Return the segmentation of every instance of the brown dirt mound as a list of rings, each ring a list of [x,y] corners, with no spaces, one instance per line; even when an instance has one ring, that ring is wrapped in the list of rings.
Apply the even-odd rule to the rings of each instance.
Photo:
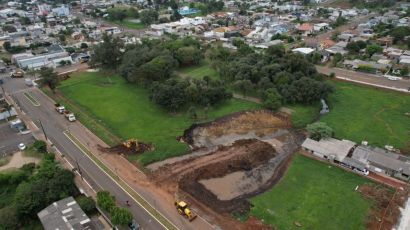
[[[207,189],[203,184],[199,183],[199,180],[218,178],[231,173],[239,171],[248,171],[266,163],[276,156],[276,151],[270,144],[255,139],[245,140],[236,141],[232,146],[226,147],[220,147],[216,152],[197,158],[184,160],[164,167],[152,174],[159,185],[172,187],[172,183],[178,182],[174,192],[178,192],[178,188],[196,200],[206,205],[212,209],[220,213],[228,213],[232,212],[241,213],[247,213],[250,208],[250,204],[247,200],[247,198],[254,196],[267,190],[281,178],[288,164],[289,159],[282,161],[273,177],[265,184],[256,189],[254,192],[242,194],[242,195],[230,200],[221,200],[213,193]]]
[[[191,145],[194,144],[194,131],[200,129],[205,129],[208,134],[215,137],[219,137],[224,135],[233,134],[242,134],[247,133],[253,131],[258,135],[262,136],[268,133],[272,133],[279,128],[291,128],[291,123],[287,114],[281,113],[274,113],[268,110],[260,110],[258,111],[250,111],[240,112],[225,116],[215,120],[214,121],[191,125],[186,131],[185,129],[183,136],[178,138]]]
[[[147,151],[151,151],[155,148],[154,147],[151,143],[146,143],[135,140],[129,140],[121,144],[116,145],[116,146],[106,148],[106,147],[99,146],[100,150],[106,152],[111,153],[124,154],[126,155],[139,154],[143,153]]]

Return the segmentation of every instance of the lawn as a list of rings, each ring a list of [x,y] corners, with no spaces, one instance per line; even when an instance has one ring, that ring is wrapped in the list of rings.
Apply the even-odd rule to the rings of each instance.
[[[208,76],[211,78],[215,79],[219,79],[219,75],[217,71],[210,67],[208,63],[204,61],[204,62],[198,65],[189,67],[182,68],[178,71],[184,76],[192,77],[193,78],[197,79],[201,79],[206,76]]]
[[[59,88],[60,92],[74,104],[81,109],[81,112],[88,114],[83,116],[79,114],[78,118],[82,122],[106,142],[113,144],[112,139],[107,133],[112,133],[124,140],[131,138],[135,138],[141,141],[150,142],[154,143],[155,150],[151,152],[147,152],[141,155],[138,159],[144,165],[155,161],[159,161],[170,157],[183,154],[187,152],[188,148],[186,144],[178,142],[175,137],[182,135],[184,130],[188,128],[194,121],[190,119],[187,113],[183,112],[175,114],[170,114],[151,102],[148,97],[147,90],[140,88],[135,85],[126,83],[121,77],[113,77],[107,78],[101,73],[81,73],[63,82]],[[259,105],[252,103],[233,99],[217,106],[213,106],[206,114],[203,109],[198,108],[197,112],[202,121],[209,120],[234,112],[251,109],[260,109]]]
[[[307,126],[306,125],[310,124],[316,120],[319,116],[320,107],[321,107],[320,103],[316,104],[318,105],[293,105],[285,106],[292,110],[292,114],[291,118],[293,126],[296,128],[304,128]]]
[[[343,138],[352,140],[358,143],[364,140],[368,140],[370,144],[382,147],[387,144],[399,148],[404,148],[410,141],[410,117],[404,114],[410,111],[410,96],[397,92],[379,89],[343,82],[333,82],[336,88],[335,92],[330,96],[329,100],[330,112],[322,117],[321,121],[325,122],[334,129],[336,138]]]
[[[131,29],[136,29],[136,30],[140,29],[144,29],[146,26],[144,24],[131,21],[128,19],[126,19],[122,21],[109,21],[109,22],[117,24],[118,26],[125,27]]]
[[[361,194],[355,191],[356,186],[371,182],[366,179],[352,173],[310,158],[300,155],[296,155],[288,171],[285,176],[275,187],[261,195],[251,199],[251,203],[255,206],[251,209],[251,215],[263,220],[264,223],[277,227],[279,229],[353,229],[357,230],[366,228],[366,217],[372,205],[371,201],[363,198]],[[295,222],[301,223],[302,227],[296,227]]]

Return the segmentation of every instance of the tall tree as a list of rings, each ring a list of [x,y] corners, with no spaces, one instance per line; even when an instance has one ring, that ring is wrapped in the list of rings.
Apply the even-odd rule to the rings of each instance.
[[[60,84],[60,80],[57,73],[51,68],[44,67],[40,70],[39,75],[40,73],[40,84],[43,86],[47,86],[51,89],[54,94],[55,92],[56,87]]]
[[[103,36],[103,41],[94,47],[94,51],[91,56],[90,65],[93,66],[100,65],[103,69],[116,70],[120,64],[122,55],[121,48],[123,47],[123,43],[121,41],[118,37],[114,37],[105,33]]]

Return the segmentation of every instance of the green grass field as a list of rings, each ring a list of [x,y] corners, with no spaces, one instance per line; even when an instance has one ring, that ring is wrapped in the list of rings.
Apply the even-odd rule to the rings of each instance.
[[[364,140],[368,140],[370,144],[382,147],[387,144],[392,145],[398,148],[404,148],[410,141],[410,117],[404,114],[410,111],[410,96],[396,92],[372,88],[355,84],[343,82],[333,82],[336,88],[335,92],[330,97],[329,104],[331,112],[321,118],[321,121],[325,122],[334,129],[336,138],[343,138],[352,140],[358,143]]]
[[[109,22],[117,24],[118,26],[125,27],[131,29],[142,29],[146,27],[144,24],[130,21],[129,19],[126,19],[122,21],[109,21]]]
[[[82,73],[71,78],[63,82],[59,89],[65,97],[69,98],[73,103],[80,107],[82,112],[89,114],[93,119],[85,118],[80,113],[79,120],[82,122],[105,141],[112,138],[106,132],[110,132],[123,139],[135,138],[142,141],[155,143],[155,151],[143,153],[139,158],[142,164],[146,164],[186,153],[188,149],[187,145],[176,141],[176,137],[182,135],[184,130],[188,128],[193,122],[185,112],[174,114],[170,114],[151,102],[148,97],[147,90],[137,87],[136,85],[128,84],[121,77],[114,77],[106,78],[103,73]],[[259,105],[252,103],[233,99],[210,109],[206,115],[203,109],[198,108],[197,112],[202,121],[214,119],[218,117],[239,111],[251,109],[260,109]],[[96,128],[94,120],[101,121],[99,122],[108,129]]]
[[[206,76],[208,76],[211,78],[215,79],[219,79],[219,75],[217,71],[210,67],[208,63],[206,62],[204,62],[198,65],[189,67],[182,68],[178,71],[184,76],[192,77],[193,78],[197,79],[201,79]]]
[[[293,126],[296,128],[304,128],[307,126],[306,125],[310,124],[315,121],[314,120],[318,118],[321,105],[317,104],[318,105],[293,105],[285,106],[292,110],[292,114],[291,118]]]
[[[251,209],[250,215],[254,216],[266,223],[281,229],[353,229],[357,230],[366,228],[365,221],[368,213],[372,205],[372,202],[362,197],[360,193],[355,191],[356,186],[371,182],[366,179],[354,174],[316,160],[300,155],[296,155],[288,171],[280,182],[270,190],[261,195],[251,199],[251,203],[255,206]],[[299,222],[303,227],[297,227],[294,222]]]

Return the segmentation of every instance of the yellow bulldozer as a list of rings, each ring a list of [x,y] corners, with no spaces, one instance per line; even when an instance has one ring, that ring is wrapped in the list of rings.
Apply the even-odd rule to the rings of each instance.
[[[176,208],[180,215],[182,215],[188,219],[190,221],[192,221],[198,216],[195,214],[189,209],[188,204],[184,201],[176,201],[175,204]]]

